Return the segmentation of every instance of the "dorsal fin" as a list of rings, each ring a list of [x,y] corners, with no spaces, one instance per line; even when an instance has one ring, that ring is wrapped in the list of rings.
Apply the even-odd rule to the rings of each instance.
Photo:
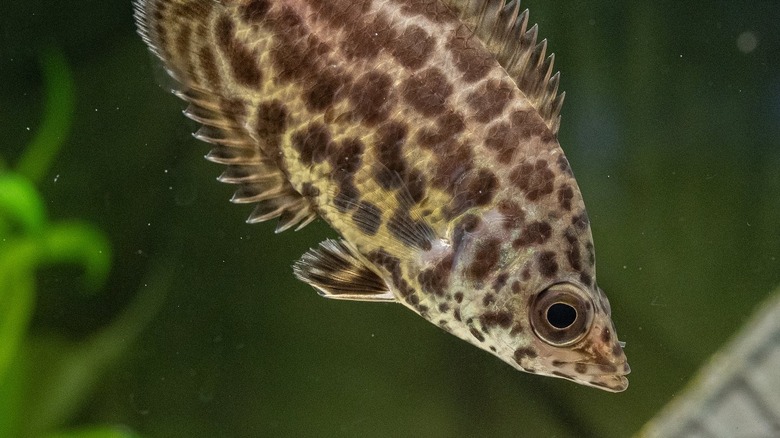
[[[207,1],[165,0],[135,0],[133,4],[138,31],[153,54],[162,60],[177,89],[174,93],[189,104],[184,115],[203,125],[194,135],[201,140],[216,145],[205,158],[214,162],[226,165],[227,169],[218,179],[223,182],[239,185],[231,201],[238,203],[257,203],[247,222],[254,223],[279,217],[276,233],[298,225],[298,230],[316,218],[316,212],[311,202],[296,191],[273,158],[274,146],[252,135],[245,130],[247,105],[241,98],[220,85],[219,72],[224,63],[218,62],[219,52],[208,50],[210,31],[207,27],[211,16],[217,8],[226,9],[228,5]],[[258,111],[258,117],[281,117],[271,110],[266,114]],[[211,66],[210,75],[203,68],[207,64]],[[170,38],[175,33],[178,37]]]
[[[459,18],[481,41],[498,62],[516,82],[520,90],[526,95],[553,133],[557,133],[560,122],[560,111],[566,93],[558,94],[560,73],[553,74],[554,54],[545,57],[547,41],[543,40],[537,44],[538,29],[536,25],[528,29],[529,10],[520,11],[520,0],[511,0],[505,4],[505,0],[442,0],[457,14]]]

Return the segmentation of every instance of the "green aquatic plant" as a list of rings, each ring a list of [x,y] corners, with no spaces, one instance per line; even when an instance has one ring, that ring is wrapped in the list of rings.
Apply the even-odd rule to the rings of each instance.
[[[142,294],[114,321],[98,333],[80,342],[31,335],[29,331],[36,300],[36,272],[40,267],[61,264],[75,265],[82,268],[84,289],[88,293],[96,293],[103,288],[111,267],[111,247],[106,235],[91,224],[79,221],[53,221],[47,218],[44,200],[35,185],[44,178],[68,134],[74,113],[74,82],[62,52],[51,50],[41,56],[47,99],[42,123],[15,166],[0,158],[0,436],[105,437],[129,437],[137,435],[119,426],[92,426],[65,432],[54,432],[62,427],[88,395],[100,370],[118,357],[129,338],[148,322],[149,316],[158,306],[160,300]]]

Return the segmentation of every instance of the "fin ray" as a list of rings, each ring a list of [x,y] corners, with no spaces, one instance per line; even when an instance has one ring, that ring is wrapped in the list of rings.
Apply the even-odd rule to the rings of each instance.
[[[218,83],[206,80],[197,56],[197,47],[209,44],[205,36],[210,34],[209,23],[216,10],[231,7],[221,3],[183,0],[135,0],[134,5],[134,15],[138,31],[152,53],[162,60],[167,71],[177,86],[172,92],[190,105],[184,111],[184,115],[202,125],[193,135],[199,140],[213,144],[213,148],[206,156],[207,160],[228,166],[218,180],[239,186],[230,201],[241,203],[258,203],[247,221],[253,223],[279,218],[276,231],[286,230],[298,224],[298,229],[312,221],[317,215],[314,205],[295,190],[278,164],[274,160],[272,148],[261,139],[254,138],[244,127],[247,116],[244,104],[241,99],[223,90]],[[186,34],[189,39],[188,44],[162,37],[158,32],[162,29],[177,28],[184,25],[194,30]]]
[[[360,256],[358,252],[345,241],[328,239],[321,243],[319,248],[308,250],[293,267],[296,278],[311,285],[323,296],[327,298],[366,301],[395,301],[395,297],[385,282],[364,258]]]

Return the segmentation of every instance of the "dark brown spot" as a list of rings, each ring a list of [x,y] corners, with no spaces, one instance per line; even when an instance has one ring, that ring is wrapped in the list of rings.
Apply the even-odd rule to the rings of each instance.
[[[222,86],[222,81],[213,51],[209,46],[202,46],[198,53],[198,56],[200,68],[206,81],[203,85],[212,90],[220,90]]]
[[[556,261],[556,257],[554,252],[546,251],[539,254],[538,260],[539,266],[539,270],[543,276],[549,278],[554,276],[558,271],[558,265]]]
[[[472,327],[469,328],[470,332],[474,338],[475,338],[481,342],[485,342],[485,338],[483,334],[479,332],[476,328],[472,326]]]
[[[446,103],[453,90],[452,86],[448,81],[445,75],[438,68],[432,67],[426,69],[419,73],[410,77],[403,82],[402,87],[404,100],[425,116],[433,116],[443,113],[446,107]]]
[[[439,0],[424,0],[406,1],[396,0],[403,12],[407,15],[420,15],[436,23],[453,21],[457,19],[450,10]]]
[[[365,149],[362,141],[356,138],[347,138],[341,141],[340,147],[328,151],[329,153],[328,159],[332,168],[331,178],[335,180],[340,180],[353,175],[360,167],[362,160],[362,155]],[[332,142],[330,147],[334,147]]]
[[[261,23],[270,8],[270,2],[267,0],[251,0],[240,8],[242,19],[247,22],[252,23]]]
[[[480,224],[481,220],[479,217],[472,214],[466,214],[455,226],[453,232],[453,252],[457,254],[466,234],[474,232]]]
[[[589,219],[586,212],[583,210],[581,214],[572,217],[572,225],[578,230],[583,231],[587,229],[589,225]]]
[[[216,30],[218,44],[227,59],[231,69],[232,75],[237,82],[245,86],[252,88],[259,88],[262,81],[262,74],[257,65],[257,59],[259,58],[255,52],[249,49],[241,42],[235,38],[234,22],[226,15],[219,18],[216,25]]]
[[[304,96],[305,102],[310,112],[320,112],[330,107],[340,99],[342,95],[340,92],[343,88],[345,80],[342,72],[332,72],[327,70],[316,74],[313,78],[314,82]]]
[[[319,196],[320,194],[320,190],[309,182],[305,182],[302,186],[301,194],[305,197],[310,198],[315,198]]]
[[[574,198],[574,193],[572,189],[569,185],[563,185],[558,191],[558,200],[561,207],[567,211],[571,211],[571,203],[573,196]]]
[[[513,328],[509,331],[511,336],[515,336],[518,334],[523,332],[523,327],[521,323],[520,322],[516,322],[512,327]]]
[[[406,183],[406,187],[412,202],[417,203],[421,202],[426,197],[426,179],[422,172],[417,169],[413,169],[407,174]]]
[[[543,142],[547,143],[556,140],[555,136],[549,129],[538,113],[527,110],[517,110],[512,112],[510,119],[513,133],[517,140],[524,140],[533,137],[537,137]]]
[[[593,283],[592,277],[588,274],[584,272],[583,271],[580,275],[580,280],[584,285],[588,286],[592,286],[592,281]]]
[[[575,372],[577,372],[579,374],[584,374],[587,372],[587,368],[586,364],[579,362],[575,364]]]
[[[614,373],[617,371],[617,367],[615,365],[611,364],[600,364],[599,366],[599,370],[605,373]]]
[[[370,236],[376,235],[378,229],[381,224],[381,210],[375,205],[365,201],[361,201],[351,217],[353,221],[362,232]]]
[[[612,337],[611,332],[608,328],[604,328],[602,331],[601,336],[601,341],[604,343],[608,343],[611,341]]]
[[[588,262],[589,266],[593,267],[595,264],[595,252],[593,244],[591,241],[587,241],[585,245],[586,250],[588,255]]]
[[[449,255],[443,259],[432,268],[423,270],[418,276],[419,283],[423,291],[439,296],[444,296],[449,282],[449,276],[452,270],[453,255]]]
[[[371,0],[307,0],[316,14],[317,18],[324,20],[331,26],[338,29],[358,23],[363,16],[368,12],[371,4]]]
[[[513,241],[513,247],[517,249],[524,246],[544,244],[552,235],[552,227],[546,222],[536,221],[530,223],[524,227],[520,237]]]
[[[470,208],[487,205],[491,202],[495,193],[499,186],[498,179],[492,171],[482,168],[476,174],[472,173],[457,184],[454,190],[456,194],[452,202],[450,213],[451,217],[457,216],[464,212]]]
[[[513,133],[508,124],[503,122],[492,125],[488,131],[485,141],[485,147],[496,152],[499,162],[506,164],[510,162],[518,148],[518,139]]]
[[[492,327],[497,326],[504,328],[509,328],[512,323],[512,313],[505,311],[488,311],[480,316],[480,321],[484,329],[487,330]]]
[[[300,154],[300,161],[305,165],[311,165],[315,163],[321,163],[326,157],[329,149],[331,149],[331,141],[330,134],[326,127],[320,123],[313,123],[304,129],[294,133],[292,137],[292,145]]]
[[[470,171],[473,167],[473,155],[471,147],[467,144],[459,143],[442,143],[433,148],[434,155],[438,158],[434,173],[432,184],[436,187],[440,188],[452,194],[456,194],[456,184],[464,174]]]
[[[396,257],[388,253],[383,249],[379,249],[368,254],[367,258],[378,266],[382,267],[388,271],[391,275],[391,279],[392,283],[400,293],[403,298],[414,294],[414,289],[411,288],[408,283],[403,277],[400,265],[400,260]]]
[[[493,64],[493,58],[481,45],[466,26],[460,26],[451,36],[447,43],[446,47],[451,53],[456,67],[463,75],[463,80],[469,83],[474,82],[486,76],[490,70]]]
[[[461,292],[457,292],[454,294],[454,298],[457,303],[461,303],[464,297],[464,294]]]
[[[521,290],[521,286],[519,280],[518,282],[517,280],[513,282],[511,286],[511,290],[513,294],[519,294]]]
[[[185,59],[185,65],[188,65],[192,52],[191,48],[192,42],[192,27],[185,24],[181,26],[180,30],[176,36],[175,43],[175,49],[179,56]]]
[[[509,275],[508,273],[504,272],[497,276],[492,285],[491,288],[497,293],[506,285]]]
[[[437,122],[439,130],[438,131],[449,136],[453,136],[461,132],[465,129],[465,123],[462,114],[454,112],[448,112],[440,117]]]
[[[503,217],[503,221],[504,229],[508,230],[518,228],[522,226],[525,220],[525,213],[520,206],[520,205],[513,201],[504,198],[503,200],[499,201],[497,207],[499,212]]]
[[[338,190],[335,198],[334,199],[334,204],[341,213],[354,209],[356,207],[360,199],[360,194],[357,188],[354,184],[352,177],[347,177],[338,181]]]
[[[501,113],[508,103],[512,96],[513,86],[507,82],[496,80],[489,80],[467,97],[467,102],[475,112],[474,116],[476,120],[485,123],[491,121]]]
[[[351,23],[349,28],[348,35],[344,38],[340,47],[343,53],[349,58],[354,58],[370,60],[376,57],[382,48],[386,46],[397,38],[397,34],[384,14],[378,14],[371,20],[364,16],[355,22]]]
[[[279,11],[268,13],[268,23],[276,38],[276,44],[271,50],[271,59],[275,69],[276,76],[283,84],[312,75],[321,69],[317,64],[329,49],[327,45],[321,42],[318,38],[311,34],[295,11],[290,6],[282,6]]]
[[[494,294],[490,293],[487,293],[483,298],[483,305],[486,307],[496,302],[496,298]]]
[[[265,142],[271,150],[269,152],[278,152],[281,141],[281,136],[285,131],[287,124],[287,109],[280,100],[273,100],[269,102],[263,102],[258,106],[257,113],[256,132],[259,138]]]
[[[526,197],[530,201],[535,201],[553,192],[553,185],[555,176],[548,166],[546,160],[539,160],[535,164],[523,163],[515,167],[509,175],[510,181],[523,191]]]
[[[448,311],[449,311],[450,306],[446,303],[440,303],[438,306],[438,308],[439,312],[444,313]]]
[[[566,250],[567,259],[570,265],[574,270],[579,271],[582,269],[580,249],[579,243],[575,235],[571,232],[567,232],[566,237],[570,247]]]
[[[570,165],[566,157],[562,154],[558,156],[557,163],[560,170],[566,174],[570,176],[573,176],[572,169],[571,171]]]
[[[455,309],[453,312],[453,316],[458,322],[462,321],[462,319],[461,314],[459,309]]]
[[[524,267],[521,273],[521,277],[523,281],[526,281],[530,280],[531,276],[530,270],[528,266]]]
[[[391,92],[392,80],[387,74],[375,71],[371,71],[364,74],[357,80],[350,91],[350,101],[352,104],[355,115],[367,125],[372,126],[385,120],[388,116],[389,112],[395,105],[395,100]]]
[[[519,365],[524,358],[528,358],[532,359],[537,357],[537,354],[535,350],[529,347],[520,348],[514,351],[514,359]]]
[[[405,175],[407,167],[403,152],[404,144],[406,140],[407,130],[406,125],[398,122],[390,122],[381,126],[376,134],[378,139],[375,145],[375,152],[377,156],[377,167],[375,170],[375,176],[377,181],[382,188],[386,190],[397,187],[404,182],[403,179]]]
[[[485,277],[494,269],[498,262],[501,242],[497,237],[478,242],[474,255],[474,258],[468,268],[467,273],[468,278],[474,281],[484,281]]]
[[[400,64],[409,69],[415,70],[423,66],[429,57],[434,45],[435,41],[425,30],[415,25],[411,25],[406,27],[403,33],[396,39],[389,41],[390,45],[389,48],[392,55],[397,59]]]

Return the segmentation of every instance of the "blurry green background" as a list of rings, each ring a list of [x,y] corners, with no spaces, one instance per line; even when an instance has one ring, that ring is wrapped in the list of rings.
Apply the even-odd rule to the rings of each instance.
[[[611,299],[613,316],[633,370],[626,393],[613,394],[518,372],[491,356],[447,334],[398,305],[327,301],[293,278],[290,265],[309,248],[333,233],[320,220],[296,233],[273,234],[274,223],[251,226],[243,223],[251,209],[227,203],[233,188],[214,181],[222,169],[201,159],[209,148],[189,135],[196,127],[179,113],[184,105],[157,84],[165,82],[133,27],[129,0],[75,1],[7,0],[0,4],[0,150],[8,173],[20,159],[44,122],[47,94],[41,60],[44,53],[60,53],[73,79],[75,103],[71,127],[57,132],[63,145],[37,186],[50,222],[78,221],[104,233],[111,248],[111,270],[100,290],[89,293],[77,262],[51,263],[36,269],[33,313],[22,350],[29,359],[12,381],[20,401],[0,403],[17,410],[17,433],[78,429],[90,425],[123,425],[144,436],[429,436],[433,437],[490,436],[622,437],[630,435],[679,392],[698,367],[732,335],[780,280],[780,1],[524,1],[551,46],[567,93],[560,138],[586,199],[596,241],[599,283]]]

